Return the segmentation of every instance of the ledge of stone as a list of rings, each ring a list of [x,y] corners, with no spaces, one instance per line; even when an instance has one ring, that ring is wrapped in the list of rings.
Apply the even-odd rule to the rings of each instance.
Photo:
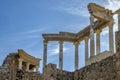
[[[89,64],[94,63],[102,60],[110,56],[113,56],[115,54],[109,51],[105,51],[99,54],[94,56],[95,57],[90,58],[86,61],[86,65],[91,65]]]

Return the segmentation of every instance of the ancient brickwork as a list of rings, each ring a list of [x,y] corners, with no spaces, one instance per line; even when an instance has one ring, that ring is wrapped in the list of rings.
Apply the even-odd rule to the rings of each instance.
[[[47,79],[52,80],[74,80],[74,75],[73,77],[74,73],[73,72],[63,71],[59,69],[58,70],[55,64],[48,64],[48,65],[44,67],[44,74],[43,72],[44,75],[43,76],[44,80],[49,80]]]
[[[111,56],[99,62],[97,62],[82,68],[83,69],[78,70],[74,72],[72,72],[62,71],[56,68],[56,65],[52,64],[48,64],[45,68],[44,71],[45,69],[44,74],[44,80],[116,80],[116,66],[115,68],[116,56],[114,55],[112,56]]]
[[[96,55],[96,56],[93,57],[88,59],[87,61],[86,59],[86,65],[91,65],[89,64],[94,63],[100,61],[102,59],[104,59],[110,56],[114,55],[113,52],[107,51],[105,51],[101,53]]]
[[[120,80],[120,31],[119,31],[117,32],[116,33],[116,60],[117,58],[116,65],[116,70],[117,80]]]
[[[44,41],[44,45],[43,64],[43,74],[40,74],[38,71],[39,67],[40,63],[39,65],[41,59],[37,58],[34,57],[28,54],[24,51],[22,50],[18,50],[18,53],[12,53],[7,56],[4,61],[2,66],[0,66],[0,80],[120,80],[120,22],[120,9],[114,12],[114,13],[110,10],[104,8],[94,3],[90,3],[88,6],[88,8],[90,15],[90,26],[89,24],[86,28],[81,31],[77,33],[61,32],[58,34],[43,34]],[[75,71],[73,72],[64,71],[63,68],[63,43],[65,42],[70,42],[74,44],[75,50],[75,63],[74,68],[75,66]],[[59,69],[56,68],[58,67],[54,64],[48,64],[47,66],[47,45],[49,41],[58,41],[59,43]],[[103,28],[108,27],[109,25],[109,51],[105,51],[102,53],[101,54],[100,47],[100,34]],[[86,66],[80,69],[79,68],[79,58],[78,51],[79,45],[82,40],[85,40],[85,62]],[[114,22],[113,17],[114,14],[118,14],[118,32],[116,32],[116,54],[114,54],[114,45],[113,26]],[[90,38],[90,58],[88,52],[89,47],[88,44]],[[96,45],[94,45],[94,35],[96,32]],[[96,48],[96,55],[95,52],[95,46]]]
[[[18,67],[19,62],[18,59],[19,58],[18,53],[11,53],[13,54],[9,54],[5,59],[2,66],[0,66],[0,80],[41,80],[41,74],[38,72],[27,72],[23,70],[19,70]]]
[[[110,57],[109,57],[99,62],[94,63],[81,69],[77,71],[75,71],[75,75],[74,80],[116,80],[116,76],[115,71],[116,67],[115,69],[115,63],[116,59],[115,55]]]
[[[8,55],[4,61],[2,67],[1,65],[0,74],[1,78],[3,78],[3,80],[15,80],[13,79],[17,77],[15,77],[16,71],[16,66],[17,68],[16,64],[18,64],[14,62],[16,62],[16,58],[15,60],[16,56],[15,58],[16,54],[11,54],[9,55]]]

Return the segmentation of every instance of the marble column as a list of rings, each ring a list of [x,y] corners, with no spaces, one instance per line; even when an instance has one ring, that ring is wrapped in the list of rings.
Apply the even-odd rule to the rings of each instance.
[[[23,70],[22,69],[22,65],[23,59],[19,59],[19,69]]]
[[[96,33],[96,55],[100,53],[100,48],[101,50],[100,45],[100,34],[101,30],[97,30]]]
[[[118,14],[118,31],[120,31],[120,14]]]
[[[59,41],[59,69],[63,70],[63,41]]]
[[[27,63],[26,66],[26,71],[28,71],[29,73],[29,69],[30,63]]]
[[[88,43],[89,37],[85,37],[85,65],[87,65],[86,62],[88,59]]]
[[[78,52],[79,42],[74,42],[75,48],[75,69],[76,71],[79,67],[79,56]]]
[[[94,43],[94,16],[91,15],[90,18],[90,57],[93,57],[95,54],[94,48],[95,50]]]
[[[114,43],[113,30],[113,24],[112,21],[109,25],[109,50],[114,53]]]
[[[43,61],[43,66],[44,68],[46,64],[47,66],[47,45],[48,41],[44,40],[44,48]]]
[[[36,66],[36,72],[38,72],[39,66]]]

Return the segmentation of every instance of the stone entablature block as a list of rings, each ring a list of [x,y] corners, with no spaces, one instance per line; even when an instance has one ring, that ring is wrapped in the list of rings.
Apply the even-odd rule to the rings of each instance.
[[[111,10],[105,9],[105,8],[98,5],[94,3],[90,3],[88,6],[89,12],[93,14],[91,15],[93,15],[97,18],[101,20],[113,21],[111,20],[113,20],[112,15],[113,15]]]
[[[93,63],[101,61],[101,60],[106,58],[110,56],[111,56],[115,55],[111,52],[109,51],[105,51],[102,53],[98,54],[93,57],[92,57],[87,60],[86,61],[86,65],[89,65]]]
[[[26,62],[28,62],[34,65],[40,66],[39,65],[39,63],[41,59],[37,58],[34,57],[28,54],[24,51],[20,49],[18,50],[18,54],[20,58],[21,59],[22,59]]]

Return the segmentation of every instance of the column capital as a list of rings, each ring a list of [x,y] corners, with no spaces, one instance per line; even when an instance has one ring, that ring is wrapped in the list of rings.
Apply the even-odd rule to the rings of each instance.
[[[18,60],[22,62],[24,60],[20,58]]]
[[[45,46],[46,45],[48,44],[48,41],[46,40],[43,41]]]
[[[120,12],[119,11],[118,16],[120,16]]]
[[[101,29],[97,29],[96,32],[97,34],[101,33],[102,30]]]
[[[34,67],[39,68],[38,64],[37,66]]]
[[[63,41],[59,41],[59,44],[63,44],[65,42]]]
[[[120,12],[118,15],[118,30],[120,30]]]
[[[90,17],[91,22],[92,21],[94,21],[94,16],[92,14]]]
[[[79,45],[80,43],[81,42],[77,41],[73,43],[75,45]]]
[[[109,27],[113,27],[114,22],[109,22]]]
[[[30,63],[28,62],[25,64],[30,65]]]
[[[35,66],[36,68],[36,72],[38,72],[39,66]]]
[[[84,39],[87,40],[90,38],[87,36],[85,36]]]

